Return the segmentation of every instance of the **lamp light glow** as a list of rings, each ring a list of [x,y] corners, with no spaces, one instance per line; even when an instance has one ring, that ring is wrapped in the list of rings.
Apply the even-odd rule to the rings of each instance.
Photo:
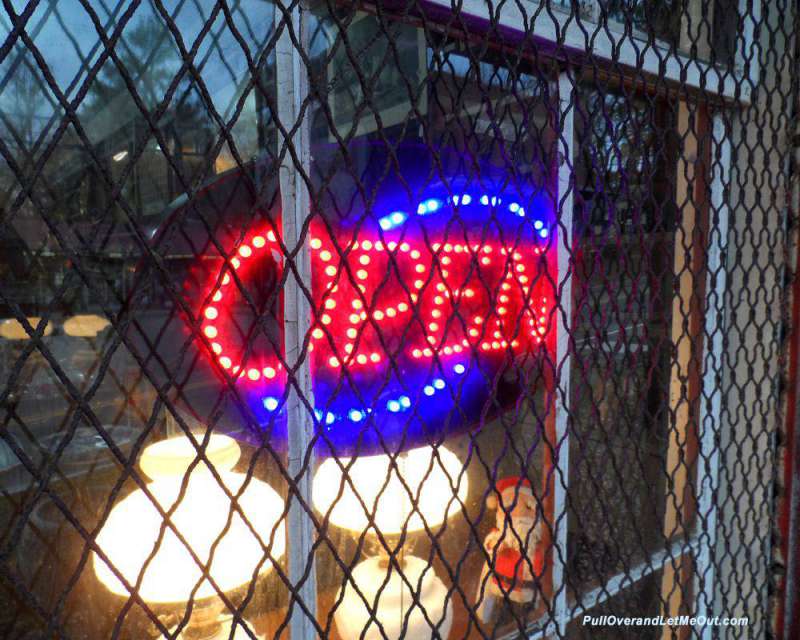
[[[275,529],[271,553],[273,558],[279,558],[285,551],[285,536],[283,526],[277,526],[283,513],[283,501],[269,485],[251,476],[237,502],[249,522],[248,526],[202,460],[191,471],[184,496],[171,516],[171,521],[201,562],[208,563],[212,547],[216,544],[209,574],[223,592],[251,582],[256,572],[265,572],[273,567],[269,560],[263,562],[264,549]],[[144,567],[138,594],[146,601],[153,603],[176,603],[188,601],[196,586],[195,601],[217,596],[217,592],[173,530],[167,526],[153,558],[148,560],[157,544],[163,521],[151,499],[141,490],[136,490],[114,506],[97,538],[97,545],[129,584],[135,585]],[[142,453],[141,468],[153,480],[146,486],[163,510],[168,512],[176,503],[188,468],[197,456],[195,448],[185,435],[151,445]],[[240,455],[238,444],[228,436],[212,435],[205,453],[230,494],[237,496],[247,477],[232,470]],[[93,552],[94,571],[105,587],[115,594],[129,596],[129,591],[100,556]]]
[[[374,515],[375,525],[385,535],[393,535],[439,525],[449,517],[458,512],[468,493],[468,479],[457,456],[444,446],[438,446],[435,453],[429,445],[397,455],[397,468],[391,468],[391,460],[387,454],[357,457],[350,467],[350,458],[340,459],[342,467],[349,468],[347,478],[343,478],[341,466],[331,458],[325,460],[318,469],[313,479],[313,497],[315,509],[324,514],[330,513],[330,521],[341,528],[360,532],[371,526],[359,498]],[[412,495],[417,504],[412,503]]]
[[[448,590],[427,562],[415,556],[406,556],[403,561],[402,576],[378,557],[369,558],[354,568],[351,581],[357,585],[361,596],[357,593],[348,580],[338,608],[335,613],[336,624],[341,638],[362,638],[366,640],[393,639],[404,637],[416,640],[426,640],[434,637],[447,639],[453,619],[452,598],[448,599]],[[413,596],[406,582],[411,585],[424,610],[412,605]],[[374,616],[368,610],[365,601],[376,610]]]

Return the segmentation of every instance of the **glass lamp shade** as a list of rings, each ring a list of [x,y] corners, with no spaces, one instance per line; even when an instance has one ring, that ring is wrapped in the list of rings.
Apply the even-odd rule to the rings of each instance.
[[[109,319],[93,314],[82,314],[73,316],[65,321],[63,327],[65,334],[74,337],[87,337],[85,338],[95,337],[110,325]]]
[[[403,579],[396,569],[388,566],[378,557],[370,558],[360,563],[353,571],[352,579],[361,595],[352,587],[349,579],[344,588],[344,594],[340,594],[341,602],[335,613],[335,620],[341,638],[364,638],[364,640],[395,639],[402,637],[418,640],[428,640],[434,637],[447,639],[452,623],[452,602],[447,600],[448,590],[426,561],[414,556],[405,556],[402,565]],[[408,583],[412,587],[421,607],[415,604]],[[374,616],[370,613],[365,600],[375,611]],[[434,634],[435,627],[439,635]]]
[[[315,508],[322,514],[330,513],[330,521],[339,527],[353,531],[364,531],[369,525],[367,511],[374,516],[375,525],[384,535],[397,535],[404,531],[415,531],[435,527],[460,510],[468,494],[468,480],[462,464],[456,455],[443,446],[436,447],[436,453],[431,446],[423,446],[396,456],[396,468],[391,468],[391,459],[387,454],[358,457],[352,465],[350,458],[340,458],[341,467],[333,458],[326,459],[317,470],[313,483],[313,500]],[[347,469],[347,477],[343,477],[342,468]]]
[[[209,573],[221,591],[227,591],[249,582],[255,575],[271,569],[271,563],[262,548],[261,541],[266,547],[275,528],[271,556],[279,558],[285,551],[285,535],[283,523],[275,529],[282,515],[284,502],[269,485],[252,476],[237,502],[250,524],[249,528],[204,462],[200,462],[192,469],[184,495],[170,519],[202,564],[209,561],[212,545],[216,545]],[[97,544],[119,573],[133,586],[144,570],[139,593],[145,601],[156,603],[174,603],[188,600],[196,586],[195,600],[217,595],[217,591],[206,578],[201,581],[202,571],[187,549],[170,528],[166,527],[158,545],[163,520],[149,497],[137,489],[113,508],[97,539]],[[175,504],[189,466],[196,457],[196,450],[185,435],[151,445],[142,454],[141,467],[153,481],[146,486],[166,513]],[[240,454],[238,444],[228,436],[213,435],[205,453],[230,494],[236,496],[246,479],[246,475],[231,471]],[[93,554],[94,570],[101,582],[114,594],[128,595],[129,591],[100,556]],[[157,543],[158,548],[154,556],[149,559]]]

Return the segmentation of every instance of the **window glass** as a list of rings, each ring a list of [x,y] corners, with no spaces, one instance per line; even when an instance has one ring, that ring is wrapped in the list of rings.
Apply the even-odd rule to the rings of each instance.
[[[569,555],[573,588],[583,590],[644,560],[648,551],[661,547],[665,504],[664,461],[670,417],[669,390],[670,378],[674,227],[674,159],[671,108],[659,100],[623,94],[589,82],[582,86],[576,118],[576,270],[573,288],[575,350],[572,360],[572,409],[569,480],[570,510]]]
[[[144,445],[180,431],[177,420],[194,429],[209,425],[224,433],[243,423],[239,403],[222,387],[192,339],[185,313],[193,303],[190,290],[221,262],[211,237],[224,244],[253,215],[255,166],[269,166],[275,145],[270,140],[271,58],[267,53],[274,18],[270,4],[253,0],[238,2],[227,15],[204,3],[141,4],[63,2],[37,5],[25,26],[30,42],[17,41],[0,64],[0,125],[4,160],[0,167],[0,282],[0,376],[3,382],[4,414],[0,447],[0,545],[13,552],[4,563],[4,578],[31,595],[27,604],[0,585],[0,636],[40,637],[50,619],[66,636],[80,638],[110,637],[117,624],[122,637],[150,637],[154,622],[138,605],[102,586],[84,535],[96,533],[109,509],[141,487],[131,479],[131,469],[146,479],[138,465]],[[253,439],[240,438],[239,469],[253,468],[256,477],[281,489],[275,464]],[[249,597],[248,606],[260,610],[285,605],[285,591],[274,588],[275,570]],[[170,627],[181,608],[152,605]],[[12,28],[4,12],[0,28],[4,39]],[[111,56],[102,39],[107,37],[115,44]],[[248,57],[259,70],[251,75]],[[236,423],[225,419],[239,410]]]
[[[652,619],[660,615],[660,595],[658,590],[662,571],[659,570],[612,596],[605,602],[582,613],[567,626],[566,637],[571,639],[597,638],[606,639],[629,639],[634,640],[643,639],[654,640],[662,636],[663,627],[656,625],[628,625],[610,624],[611,615],[618,618],[631,617],[635,618]],[[591,622],[584,623],[585,616],[590,616]]]
[[[544,444],[554,401],[548,385],[552,379],[555,326],[555,107],[548,71],[515,56],[474,47],[412,24],[354,10],[319,20],[310,36],[315,63],[310,87],[317,103],[312,127],[314,232],[321,240],[312,258],[319,337],[314,343],[317,410],[330,427],[320,435],[331,451],[322,450],[313,487],[334,495],[314,498],[318,514],[325,518],[330,544],[318,551],[319,620],[326,630],[349,638],[369,613],[355,586],[378,607],[378,620],[392,630],[407,623],[410,636],[423,637],[436,625],[443,636],[460,637],[469,632],[504,633],[522,629],[543,614],[551,593],[546,518],[553,501]],[[354,451],[381,470],[396,456],[399,477],[410,478],[411,494],[384,480],[385,474],[353,471],[351,488],[330,455],[333,451],[345,465]],[[515,491],[522,512],[514,512],[514,530],[527,541],[525,558],[513,549],[512,532],[496,502],[498,489],[510,514]],[[410,605],[398,567],[413,585],[431,619]],[[414,484],[419,456],[424,456],[431,475],[449,482]],[[515,565],[519,557],[520,577],[506,600],[499,586]],[[386,523],[390,513],[401,526],[378,531],[367,522],[367,513]],[[351,511],[331,505],[340,489]],[[356,586],[345,579],[346,571],[353,571]],[[496,545],[500,561],[486,553]],[[483,601],[479,614],[468,611]]]
[[[648,39],[652,38],[657,42],[676,49],[679,53],[704,62],[730,67],[734,65],[736,48],[743,45],[740,38],[740,19],[739,4],[737,0],[715,0],[711,3],[698,0],[599,0],[598,6],[601,22],[606,18],[613,31],[629,30],[632,35]]]

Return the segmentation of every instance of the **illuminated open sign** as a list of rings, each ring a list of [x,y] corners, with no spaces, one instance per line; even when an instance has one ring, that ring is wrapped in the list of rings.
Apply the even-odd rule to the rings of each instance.
[[[555,277],[552,216],[543,197],[513,198],[462,187],[458,192],[435,190],[410,210],[380,210],[373,228],[330,233],[322,223],[312,227],[310,240],[314,315],[307,345],[310,352],[317,428],[342,451],[353,445],[369,446],[399,434],[410,443],[473,424],[498,410],[498,392],[510,370],[518,383],[525,384],[525,374],[540,358],[542,350],[552,349]],[[257,414],[266,422],[279,419],[285,398],[286,374],[277,355],[281,341],[255,349],[245,347],[246,340],[231,310],[242,292],[234,280],[246,282],[265,262],[282,269],[275,230],[259,228],[236,246],[232,258],[213,276],[207,303],[202,310],[202,328],[217,364],[243,388]]]

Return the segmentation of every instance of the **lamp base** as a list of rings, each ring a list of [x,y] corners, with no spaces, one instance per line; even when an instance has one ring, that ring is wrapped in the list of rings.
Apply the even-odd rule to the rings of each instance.
[[[238,624],[232,636],[231,632],[234,620],[232,616],[220,615],[217,620],[218,624],[200,629],[196,627],[192,627],[191,623],[184,628],[175,640],[252,640],[251,636],[245,631],[241,625]],[[256,640],[264,640],[263,635],[255,634]],[[254,627],[251,622],[244,620],[252,631]],[[177,626],[169,630],[172,633],[176,632]]]

